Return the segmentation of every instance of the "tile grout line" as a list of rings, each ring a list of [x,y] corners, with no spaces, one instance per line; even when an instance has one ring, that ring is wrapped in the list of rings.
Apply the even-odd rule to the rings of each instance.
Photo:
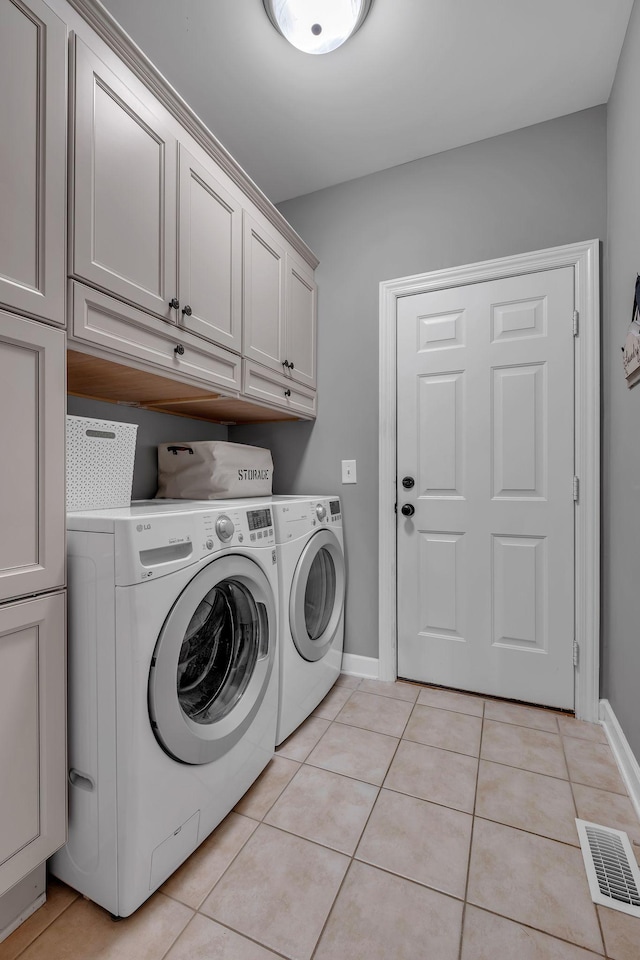
[[[353,853],[349,859],[349,863],[337,891],[311,954],[308,960],[314,960],[319,946],[327,927],[347,878],[355,860],[357,851],[377,803],[386,778],[403,739],[399,738],[396,747],[387,767],[381,783],[377,788],[378,790],[376,797],[360,834]],[[407,724],[413,711],[413,708],[407,720]]]
[[[471,860],[473,845],[475,823],[476,821],[476,810],[479,781],[479,768],[482,749],[482,743],[484,735],[485,721],[486,702],[483,700],[483,707],[480,742],[478,752],[473,808],[472,812],[471,831],[469,841],[469,848],[467,860],[467,867],[465,887],[462,906],[458,960],[462,960],[463,943],[470,873]]]
[[[177,897],[165,892],[159,887],[157,893],[162,892],[164,896],[166,896],[176,902],[195,910],[196,913],[200,912],[200,909],[215,887],[220,881],[237,858],[248,842],[255,833],[261,822],[242,814],[236,814],[236,816],[244,816],[246,819],[251,820],[256,823],[256,827],[246,839],[242,843],[225,868],[222,874],[218,878],[202,899],[197,907],[192,907],[182,901]],[[165,883],[185,864],[189,861],[189,856],[170,876]],[[214,831],[225,821],[223,820],[208,836],[211,836]],[[200,847],[197,847],[190,856],[197,852]],[[231,814],[236,811],[230,811]],[[204,842],[209,838],[205,838]]]
[[[569,784],[576,818],[579,817],[578,809],[574,789],[574,784],[570,773],[570,769],[564,743],[564,736],[558,722],[558,727],[561,734],[561,746],[565,763],[567,770]],[[601,939],[603,951],[603,956],[607,957],[607,950],[599,912],[595,903],[593,903],[593,908],[596,918],[597,924]],[[577,848],[581,850],[580,844]],[[586,873],[585,878],[586,881]]]
[[[237,936],[254,944],[264,950],[271,952],[275,957],[282,958],[282,960],[291,960],[291,958],[272,947],[268,946],[252,937],[248,934],[239,931],[230,926],[226,923],[216,918],[211,917],[198,911],[194,916],[199,916],[211,922],[216,924]],[[162,959],[166,960],[166,953]]]
[[[196,915],[196,911],[192,911],[192,915],[184,926],[177,935],[172,941],[168,948],[157,960],[165,960],[168,954],[173,948],[176,944],[182,935],[190,925],[193,921]],[[149,902],[150,899],[144,902]]]
[[[591,948],[582,946],[555,934],[550,933],[521,920],[515,920],[487,907],[470,904],[476,909],[502,920],[521,926],[526,929],[542,935],[552,940],[572,947],[600,960],[614,960],[614,958],[608,958],[608,954],[595,952]]]

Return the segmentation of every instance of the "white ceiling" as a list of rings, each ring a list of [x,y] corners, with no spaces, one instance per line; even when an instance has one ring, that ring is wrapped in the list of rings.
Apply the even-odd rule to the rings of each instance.
[[[102,0],[113,15],[272,201],[278,202],[369,173],[606,102],[610,91],[633,0],[375,0],[366,23],[352,39],[331,54],[312,57],[293,48],[272,28],[260,0]]]

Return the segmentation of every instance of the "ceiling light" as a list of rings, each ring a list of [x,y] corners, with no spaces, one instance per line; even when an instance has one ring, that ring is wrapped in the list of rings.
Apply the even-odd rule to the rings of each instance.
[[[295,47],[307,53],[320,54],[331,52],[346,41],[362,24],[371,6],[372,0],[263,0],[267,14],[278,31]]]

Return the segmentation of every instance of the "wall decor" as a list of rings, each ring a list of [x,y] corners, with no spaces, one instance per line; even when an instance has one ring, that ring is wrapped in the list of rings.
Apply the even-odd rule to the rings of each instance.
[[[640,381],[640,274],[636,279],[634,298],[632,310],[632,319],[627,334],[625,344],[622,348],[624,373],[630,388]]]

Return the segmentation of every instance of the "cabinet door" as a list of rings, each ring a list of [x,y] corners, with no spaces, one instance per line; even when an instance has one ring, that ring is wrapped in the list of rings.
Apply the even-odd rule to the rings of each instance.
[[[63,592],[34,599],[0,606],[0,767],[2,782],[0,794],[0,895],[55,852],[66,840],[66,795],[65,598]]]
[[[279,372],[284,371],[285,349],[284,331],[285,251],[273,236],[263,228],[245,211],[244,216],[244,310],[243,355]]]
[[[301,261],[287,254],[286,297],[286,358],[290,374],[293,379],[312,388],[316,387],[316,333],[317,311],[317,289],[311,269]]]
[[[179,275],[180,323],[184,328],[197,335],[239,353],[241,349],[242,299],[242,210],[240,205],[184,147],[180,146],[179,158],[180,178],[179,207]]]
[[[75,43],[74,213],[73,270],[75,275],[171,322],[175,322],[176,313],[169,303],[177,294],[176,249],[176,167],[177,141],[111,70],[77,37]]]
[[[65,422],[65,340],[63,331],[0,311],[0,516],[0,601],[61,586],[64,582],[65,516],[64,483]]]
[[[0,206],[2,225],[0,232],[0,303],[32,315],[64,324],[65,262],[66,159],[66,26],[42,0],[4,0],[0,5],[0,169]]]

